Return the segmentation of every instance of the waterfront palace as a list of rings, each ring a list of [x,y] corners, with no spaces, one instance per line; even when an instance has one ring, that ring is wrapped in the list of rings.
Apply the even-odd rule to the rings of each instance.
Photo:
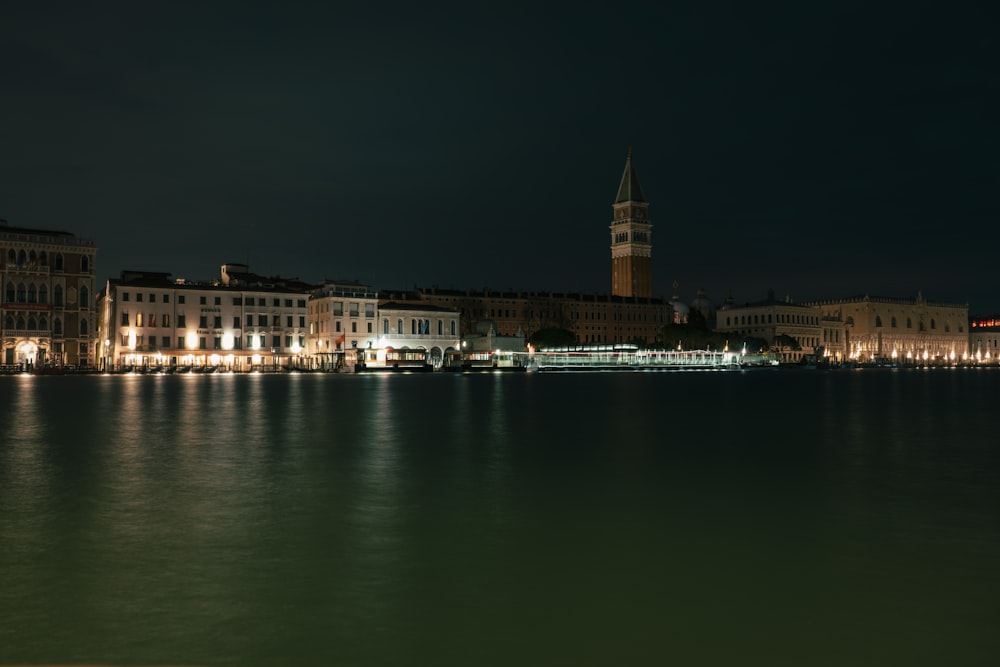
[[[918,295],[913,299],[862,296],[802,303],[774,298],[736,306],[731,299],[716,309],[701,291],[690,309],[676,295],[671,301],[652,296],[652,226],[647,202],[629,150],[612,208],[610,230],[610,294],[422,288],[378,291],[356,281],[329,281],[319,284],[254,274],[246,264],[223,263],[219,277],[202,283],[171,278],[168,272],[124,271],[95,294],[96,243],[66,232],[18,228],[0,219],[0,279],[5,294],[0,309],[3,366],[23,368],[66,365],[107,369],[164,365],[221,366],[237,370],[271,367],[352,368],[359,363],[386,363],[393,351],[419,351],[434,368],[446,364],[451,354],[482,349],[520,350],[535,332],[551,328],[570,330],[580,345],[630,343],[657,344],[664,325],[686,323],[690,312],[697,309],[716,331],[733,335],[733,346],[750,337],[760,339],[788,363],[810,356],[865,361],[887,359],[918,361],[997,360],[1000,318],[969,319],[967,305],[934,303]]]
[[[96,247],[95,241],[78,238],[69,232],[30,229],[11,226],[0,218],[0,279],[4,295],[0,311],[0,338],[3,348],[2,364],[6,366],[91,365],[93,360],[91,353],[95,324],[94,294]]]

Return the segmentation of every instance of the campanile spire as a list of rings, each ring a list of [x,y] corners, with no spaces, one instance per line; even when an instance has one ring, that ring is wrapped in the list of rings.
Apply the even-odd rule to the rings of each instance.
[[[651,298],[652,294],[651,265],[651,225],[648,219],[648,204],[643,193],[637,173],[632,162],[632,152],[629,146],[624,170],[613,206],[613,220],[611,226],[612,296]]]

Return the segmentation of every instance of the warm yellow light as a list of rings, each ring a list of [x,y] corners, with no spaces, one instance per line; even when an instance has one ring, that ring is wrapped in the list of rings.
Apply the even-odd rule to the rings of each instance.
[[[298,354],[301,352],[301,348],[298,342],[296,342],[292,344],[291,350],[293,354]]]
[[[212,354],[214,355],[211,355],[209,360],[211,365],[215,366],[219,365],[221,359],[220,355],[216,354]]]
[[[136,335],[134,330],[129,330],[128,335],[128,348],[134,351],[136,348]]]
[[[189,349],[195,349],[198,344],[198,338],[195,332],[189,331],[186,335],[186,347]]]
[[[253,364],[257,364],[261,363],[261,355],[256,355],[256,354],[252,356],[252,360]]]
[[[259,350],[261,346],[260,345],[260,336],[251,336],[251,349],[255,350]]]
[[[927,350],[924,350],[923,355],[923,359],[926,360],[927,360],[929,355]]]
[[[234,336],[231,332],[227,332],[223,334],[221,343],[224,350],[229,350],[233,349],[235,342]]]

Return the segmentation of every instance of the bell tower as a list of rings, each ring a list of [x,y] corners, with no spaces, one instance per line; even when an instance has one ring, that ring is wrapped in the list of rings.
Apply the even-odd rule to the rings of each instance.
[[[651,225],[648,219],[648,203],[643,194],[637,174],[632,164],[631,150],[629,147],[624,171],[613,207],[613,221],[611,225],[612,296],[652,298],[651,262]]]

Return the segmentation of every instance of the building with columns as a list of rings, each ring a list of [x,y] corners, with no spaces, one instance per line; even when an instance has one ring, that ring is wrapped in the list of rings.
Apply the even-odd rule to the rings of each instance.
[[[95,241],[79,238],[68,232],[12,227],[4,220],[0,220],[0,284],[3,290],[3,299],[0,308],[0,343],[3,349],[1,363],[7,366],[17,365],[24,369],[68,365],[91,366],[94,360],[95,336],[94,276],[97,247]]]
[[[844,327],[847,357],[860,361],[870,361],[882,359],[917,362],[934,362],[962,360],[969,352],[968,304],[949,304],[929,302],[919,292],[916,299],[861,296],[819,301],[808,304],[819,309],[824,316],[841,320]]]
[[[732,346],[742,345],[742,341],[748,337],[763,339],[784,363],[800,362],[805,355],[823,356],[840,361],[846,353],[845,340],[842,322],[834,317],[826,317],[819,307],[794,303],[789,299],[782,301],[774,298],[773,292],[769,292],[767,300],[736,306],[728,303],[715,313],[716,331],[733,334]]]

